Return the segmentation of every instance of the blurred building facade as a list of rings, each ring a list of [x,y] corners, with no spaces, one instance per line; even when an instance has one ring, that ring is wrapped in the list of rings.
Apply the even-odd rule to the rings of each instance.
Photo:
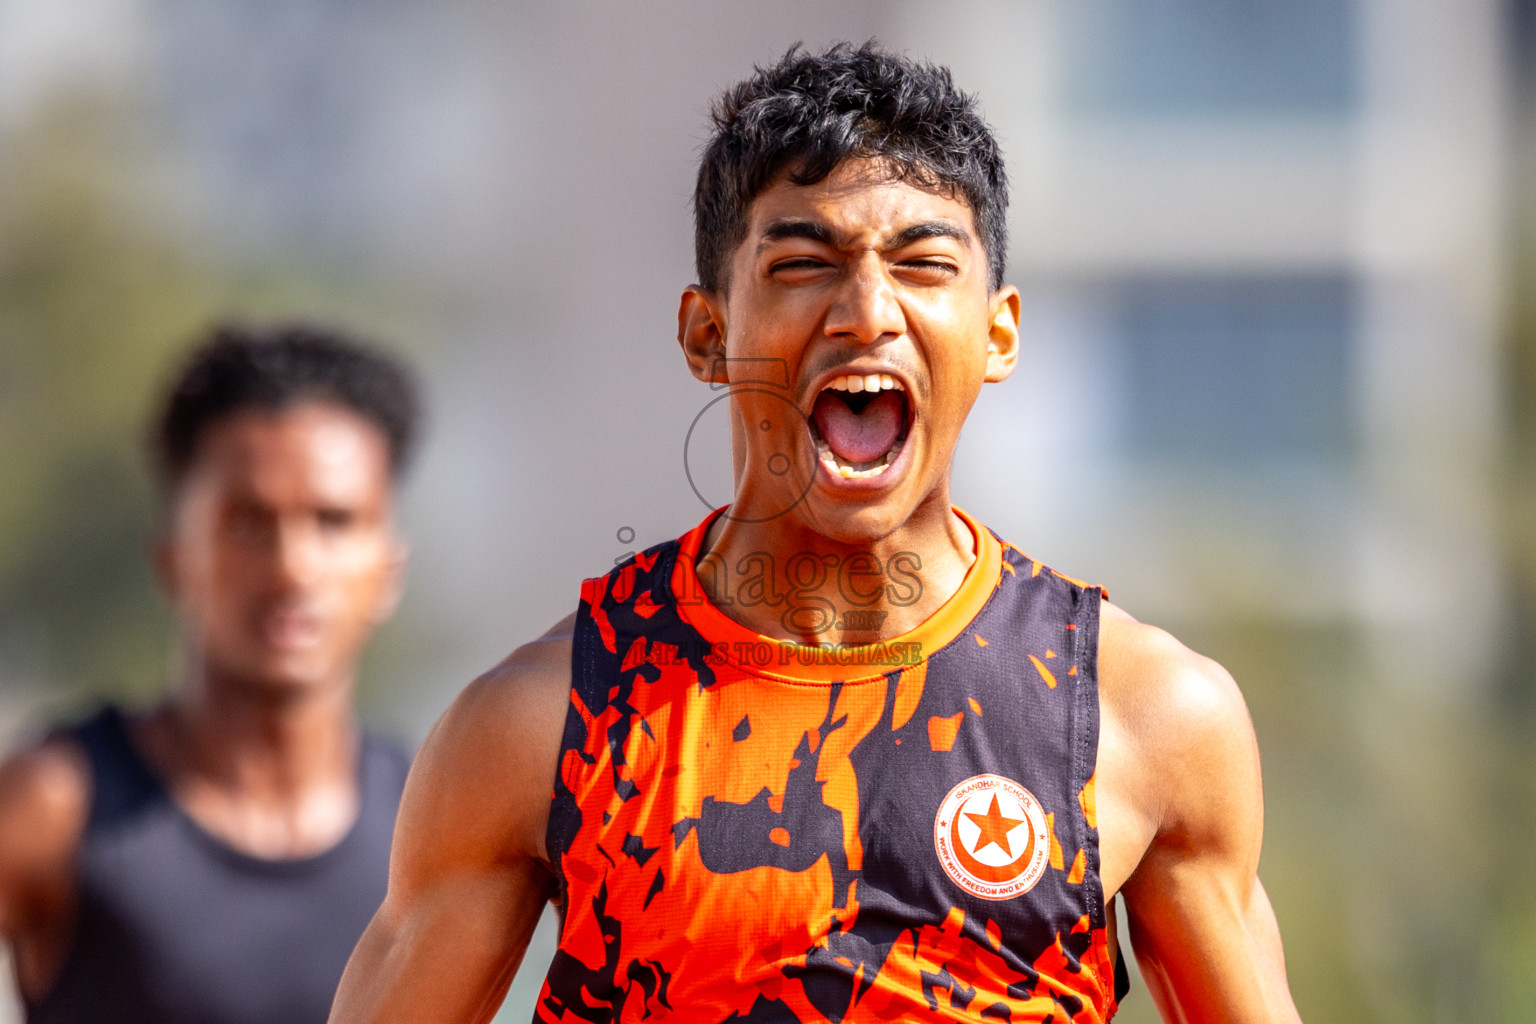
[[[578,581],[632,549],[678,534],[705,512],[688,483],[682,439],[711,396],[687,376],[671,339],[677,290],[693,278],[688,196],[710,96],[793,43],[868,38],[949,64],[1000,132],[1014,183],[1010,278],[1024,290],[1026,356],[1013,381],[986,390],[968,426],[954,478],[959,501],[1040,559],[1107,585],[1116,601],[1228,664],[1249,696],[1266,761],[1270,818],[1264,874],[1281,919],[1303,1015],[1365,1021],[1517,1020],[1536,971],[1508,961],[1492,936],[1536,937],[1536,917],[1496,908],[1506,831],[1488,780],[1512,767],[1486,741],[1513,632],[1499,479],[1508,449],[1505,336],[1513,132],[1511,6],[1491,0],[1082,0],[725,5],[689,0],[659,6],[248,0],[213,7],[181,0],[0,0],[0,465],[29,499],[0,498],[0,723],[13,736],[88,687],[150,697],[164,681],[167,625],[136,552],[154,517],[131,439],[166,360],[210,315],[307,315],[355,321],[418,356],[434,397],[434,433],[405,498],[416,563],[406,604],[372,656],[365,700],[376,716],[417,737],[466,680],[565,613]],[[537,982],[526,969],[503,1018],[524,1017]],[[1145,999],[1133,999],[1122,1019],[1153,1020]]]
[[[996,474],[991,457],[965,462],[966,485],[1022,512],[1021,536],[1046,534],[1069,564],[1085,563],[1164,615],[1215,617],[1253,614],[1361,624],[1378,637],[1395,674],[1472,682],[1487,675],[1499,600],[1489,495],[1497,456],[1506,135],[1502,13],[1497,4],[1302,3],[1092,2],[1056,5],[1029,34],[1046,38],[1041,101],[998,112],[1018,154],[1014,276],[1030,291],[1028,323],[1041,348],[1030,400],[992,402],[985,433],[1012,436],[1029,474]],[[1094,416],[1074,423],[1046,396],[1064,389]],[[1066,500],[1047,481],[1071,471],[1085,488]],[[1436,560],[1453,571],[1429,587],[1425,572]]]

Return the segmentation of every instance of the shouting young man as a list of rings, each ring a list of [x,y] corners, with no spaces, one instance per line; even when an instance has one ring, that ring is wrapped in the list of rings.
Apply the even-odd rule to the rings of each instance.
[[[951,505],[948,478],[961,427],[982,385],[1008,377],[1018,355],[1019,292],[1004,284],[1006,181],[995,139],[945,70],[870,48],[841,45],[817,56],[796,51],[727,92],[717,105],[695,192],[698,283],[682,294],[678,340],[695,377],[730,388],[735,501],[683,535],[584,583],[576,613],[469,687],[436,728],[407,787],[387,899],[348,965],[334,1022],[486,1021],[500,1000],[546,899],[561,907],[560,943],[535,1011],[540,1021],[1074,1021],[1107,1021],[1121,989],[1113,898],[1122,895],[1136,952],[1154,999],[1168,1021],[1293,1022],[1276,921],[1256,876],[1262,817],[1258,752],[1241,695],[1225,671],[1104,601],[1102,592],[1043,567]]]
[[[411,444],[417,408],[412,379],[395,361],[340,336],[305,328],[252,329],[220,328],[189,360],[157,418],[154,443],[165,508],[155,565],[181,626],[178,676],[165,702],[143,715],[108,708],[0,766],[0,938],[10,943],[29,1024],[262,1024],[324,1021],[348,956],[385,894],[391,834],[409,763],[403,752],[359,731],[352,702],[358,659],[373,628],[392,611],[400,592],[405,551],[393,525],[394,486]]]

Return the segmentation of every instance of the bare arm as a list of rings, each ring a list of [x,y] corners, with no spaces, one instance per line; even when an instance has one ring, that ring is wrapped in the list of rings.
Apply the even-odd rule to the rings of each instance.
[[[75,896],[74,863],[89,808],[90,792],[89,770],[82,754],[72,743],[55,740],[19,754],[0,765],[0,940],[11,945],[20,993],[34,1003],[44,996],[62,964],[72,930]]]
[[[1142,781],[1122,788],[1121,820],[1137,822],[1129,831],[1142,834],[1140,855],[1123,886],[1132,943],[1147,986],[1164,1019],[1174,1024],[1214,1021],[1253,1024],[1300,1021],[1288,990],[1279,930],[1257,873],[1263,830],[1263,808],[1258,749],[1244,700],[1230,676],[1216,663],[1190,652],[1166,633],[1137,623],[1107,606],[1101,649],[1101,671],[1112,706],[1108,733],[1118,747],[1105,759],[1113,774],[1129,780],[1131,766]],[[1136,805],[1135,815],[1124,814],[1124,804]]]
[[[332,1024],[489,1021],[504,995],[555,884],[542,843],[569,694],[572,619],[567,619],[538,641],[521,648],[496,669],[471,684],[432,730],[409,776],[396,828],[387,897],[362,937],[344,973],[330,1018]]]

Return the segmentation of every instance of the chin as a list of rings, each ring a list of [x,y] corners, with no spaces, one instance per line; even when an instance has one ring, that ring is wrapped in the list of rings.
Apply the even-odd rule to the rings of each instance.
[[[239,674],[246,690],[254,694],[274,698],[295,698],[326,689],[328,682],[336,678],[336,673],[327,667],[316,663],[316,659],[277,656],[257,659]]]
[[[804,518],[808,528],[838,543],[856,547],[867,547],[882,541],[905,525],[914,511],[914,503],[901,493],[853,498],[847,495],[825,496],[814,493],[806,497]]]

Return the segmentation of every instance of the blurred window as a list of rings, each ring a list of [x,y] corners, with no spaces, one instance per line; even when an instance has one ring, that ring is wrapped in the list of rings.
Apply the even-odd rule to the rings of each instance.
[[[1159,116],[1246,115],[1324,116],[1348,114],[1357,101],[1357,13],[1351,0],[1069,0],[1062,6],[1067,19],[1068,102],[1081,113],[1112,116]]]
[[[1536,84],[1536,0],[1510,0],[1509,15],[1507,20],[1510,58],[1516,80],[1528,94]]]
[[[1352,343],[1355,332],[1355,290],[1346,274],[1319,273],[1282,276],[1172,276],[1126,282],[1109,289],[1110,324],[1124,358],[1127,408],[1120,410],[1127,450],[1134,456],[1167,461],[1245,461],[1256,458],[1340,458],[1351,448]]]

